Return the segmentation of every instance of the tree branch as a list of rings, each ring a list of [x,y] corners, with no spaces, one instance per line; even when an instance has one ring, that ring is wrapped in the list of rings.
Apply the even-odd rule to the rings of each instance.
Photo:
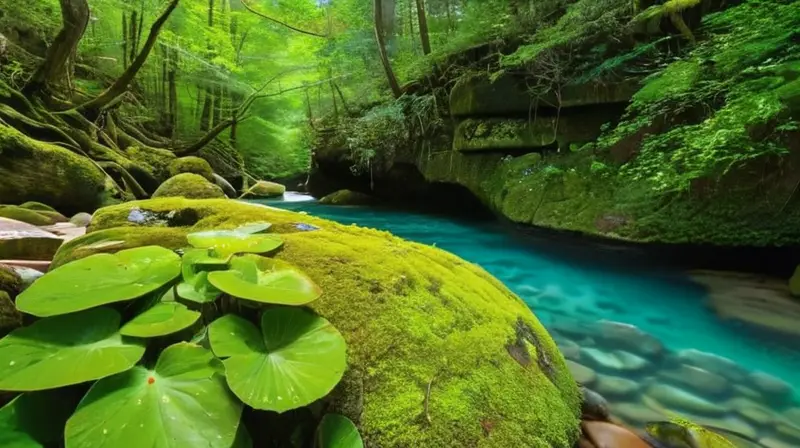
[[[328,38],[330,35],[325,35],[310,31],[300,29],[281,21],[266,15],[254,9],[248,4],[246,0],[240,0],[243,5],[247,10],[256,15],[263,18],[285,27],[297,32],[308,35],[316,37],[324,38]]]
[[[152,49],[155,45],[161,30],[163,26],[178,5],[180,0],[171,0],[166,9],[154,23],[151,28],[150,33],[146,42],[140,53],[122,75],[115,81],[113,85],[93,99],[76,108],[81,113],[91,112],[95,113],[112,103],[116,98],[125,93],[130,83],[144,65]]]

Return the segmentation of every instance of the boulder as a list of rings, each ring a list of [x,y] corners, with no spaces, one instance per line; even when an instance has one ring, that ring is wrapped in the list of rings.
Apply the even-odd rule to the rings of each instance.
[[[591,369],[576,362],[570,360],[566,360],[566,364],[569,370],[576,382],[582,385],[591,386],[594,382],[597,376],[595,372]]]
[[[625,323],[604,320],[599,323],[599,333],[601,337],[617,348],[623,349],[642,356],[650,358],[658,358],[664,353],[664,347],[660,340],[633,325]]]
[[[636,382],[625,378],[603,375],[598,375],[596,383],[594,387],[600,393],[605,396],[613,398],[621,398],[630,397],[638,392],[639,388],[639,384]]]
[[[646,370],[652,365],[649,361],[637,355],[620,350],[606,351],[594,348],[581,348],[580,360],[587,364],[602,370],[607,371],[629,372]]]
[[[665,420],[668,416],[663,413],[639,403],[623,402],[621,403],[615,403],[612,408],[612,414],[633,426],[642,426],[647,423]]]
[[[604,397],[592,390],[581,386],[582,406],[581,412],[583,420],[589,418],[596,420],[607,420],[609,417],[609,411],[608,404]]]
[[[37,211],[17,206],[4,205],[0,205],[0,217],[11,219],[38,226],[45,226],[54,224],[60,222],[65,222],[67,219],[57,212],[49,211]]]
[[[55,258],[64,260],[110,249],[99,246],[97,234],[116,232],[99,238],[107,244],[146,230],[151,220],[139,220],[140,216],[164,216],[161,229],[180,235],[199,230],[235,228],[245,223],[264,221],[273,223],[272,232],[280,234],[286,244],[276,257],[301,267],[325,292],[310,308],[333,323],[348,342],[349,373],[344,377],[353,395],[330,404],[357,423],[368,447],[440,447],[463,446],[502,447],[527,446],[568,447],[577,442],[581,396],[556,345],[525,304],[482,268],[439,249],[402,240],[386,232],[335,223],[305,215],[240,201],[169,198],[127,203],[98,210],[88,234],[66,244]],[[426,401],[430,420],[423,417]]]
[[[69,222],[77,226],[88,227],[91,223],[92,215],[88,213],[83,212],[75,215],[71,218]]]
[[[214,173],[209,163],[205,159],[194,156],[189,156],[176,159],[169,165],[169,173],[171,177],[186,173],[190,173],[200,175],[210,182],[215,182]]]
[[[45,260],[50,260],[61,245],[63,241],[58,237],[35,226],[21,222],[4,218],[0,218],[0,259]]]
[[[682,364],[686,364],[698,367],[711,372],[716,373],[734,382],[743,382],[748,373],[742,366],[727,358],[714,354],[692,349],[687,349],[677,353],[674,358],[674,362]]]
[[[621,426],[606,422],[596,421],[586,421],[582,423],[583,434],[598,448],[651,448],[651,445],[645,441],[633,432]]]
[[[172,177],[163,183],[155,192],[152,196],[154,198],[177,197],[183,197],[189,199],[202,199],[225,198],[226,196],[222,189],[198,174],[184,173]]]
[[[725,378],[718,374],[710,372],[698,367],[683,364],[672,370],[666,370],[659,373],[660,377],[672,382],[681,386],[687,386],[696,392],[701,394],[716,395],[725,395],[730,389],[730,383]]]
[[[676,412],[683,411],[695,415],[718,416],[726,414],[726,409],[717,403],[713,403],[701,397],[684,390],[669,385],[659,384],[654,384],[647,388],[646,395],[666,408]]]
[[[374,198],[372,196],[359,192],[348,190],[339,190],[320,199],[320,204],[333,205],[368,205],[374,202]]]
[[[263,181],[259,181],[249,188],[247,190],[242,196],[244,198],[255,199],[277,197],[282,196],[286,190],[285,186],[273,182]]]
[[[734,411],[744,419],[747,421],[759,426],[769,426],[778,417],[772,410],[759,403],[747,398],[741,397],[737,397],[725,403],[725,407]]]
[[[764,395],[768,399],[779,402],[783,402],[790,401],[794,391],[791,385],[781,379],[763,372],[755,372],[749,376],[749,384]]]
[[[39,211],[58,212],[55,209],[45,204],[35,201],[29,201],[19,205],[20,207],[35,211]]]
[[[3,337],[12,331],[22,326],[23,315],[17,310],[13,301],[8,293],[4,291],[0,291],[0,337]]]
[[[0,291],[6,292],[12,299],[21,292],[23,285],[22,279],[14,269],[8,265],[0,264]]]
[[[106,174],[90,160],[58,146],[33,140],[11,127],[0,124],[0,198],[7,203],[23,203],[29,201],[36,201],[48,204],[65,213],[75,213],[83,211],[91,211],[113,201],[113,197],[119,195],[119,191],[108,182]]]
[[[225,194],[230,198],[235,198],[237,195],[235,188],[223,177],[215,173],[213,175],[215,184],[222,189]]]

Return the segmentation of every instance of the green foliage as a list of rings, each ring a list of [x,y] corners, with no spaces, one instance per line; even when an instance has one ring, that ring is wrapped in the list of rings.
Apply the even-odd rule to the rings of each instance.
[[[35,447],[63,440],[70,447],[162,446],[166,447],[203,446],[224,448],[253,446],[241,419],[243,405],[282,412],[300,408],[326,396],[340,381],[347,365],[345,338],[328,322],[310,311],[298,307],[319,298],[321,291],[307,276],[288,263],[252,255],[238,256],[234,254],[273,252],[284,244],[278,236],[259,233],[272,227],[268,222],[252,221],[235,230],[192,233],[186,238],[195,248],[182,249],[183,259],[173,251],[155,245],[125,250],[112,254],[99,253],[61,266],[46,274],[18,297],[19,310],[45,317],[0,339],[0,390],[25,393],[0,410],[1,439],[8,446]],[[96,381],[75,410],[68,386]],[[30,415],[50,415],[53,400],[67,407],[47,424],[33,424]],[[355,439],[345,421],[337,420],[335,424],[349,429],[340,435],[348,445]],[[209,286],[219,276],[219,288],[210,295],[203,285]],[[188,284],[192,294],[185,298],[183,284]],[[337,440],[326,440],[326,446],[339,446]],[[155,356],[144,356],[148,345]],[[330,421],[322,431],[333,431]],[[209,344],[213,352],[197,343]],[[251,321],[260,322],[260,332]]]
[[[350,158],[353,163],[352,169],[354,173],[368,172],[375,163],[379,164],[383,161],[391,160],[396,152],[408,141],[408,128],[403,103],[394,101],[371,108],[362,116],[354,120],[347,121],[340,125],[339,133],[347,136],[347,145],[350,151]]]
[[[350,420],[343,416],[338,414],[329,414],[324,417],[317,430],[316,443],[319,448],[363,448],[363,442],[359,433],[356,427]]]

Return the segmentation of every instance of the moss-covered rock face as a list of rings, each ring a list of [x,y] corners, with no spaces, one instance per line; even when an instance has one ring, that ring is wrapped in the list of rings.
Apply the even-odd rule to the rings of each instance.
[[[39,202],[33,201],[29,201],[19,205],[20,207],[25,208],[30,210],[56,212],[56,210],[50,206]]]
[[[202,199],[225,198],[226,196],[220,187],[210,182],[200,175],[189,173],[183,173],[175,176],[169,179],[160,186],[153,195],[153,198],[174,197],[183,197],[191,199]]]
[[[285,193],[286,187],[277,183],[265,181],[259,181],[251,187],[244,193],[243,197],[248,198],[265,198],[281,196]]]
[[[203,177],[214,184],[215,180],[213,175],[213,171],[209,163],[205,160],[199,157],[190,156],[177,159],[170,164],[169,172],[172,177],[185,173],[191,173],[199,175]]]
[[[11,219],[33,225],[40,226],[44,226],[51,225],[57,222],[62,222],[56,220],[52,217],[46,215],[42,212],[32,210],[16,206],[6,205],[0,205],[0,217]],[[53,214],[58,212],[49,212]]]
[[[134,202],[101,209],[95,215],[90,233],[63,246],[56,259],[65,260],[103,250],[98,242],[132,238],[139,232],[153,232],[139,243],[182,244],[180,238],[170,236],[203,229],[230,228],[253,221],[270,221],[286,243],[277,257],[301,267],[324,291],[322,298],[312,304],[312,309],[336,325],[348,341],[349,371],[331,406],[357,422],[369,447],[451,447],[455,446],[568,448],[574,445],[578,435],[579,391],[553,341],[524,303],[484,270],[440,249],[404,241],[385,232],[349,226],[259,205],[225,200],[192,201],[174,198]],[[137,222],[157,223],[162,226],[148,229]]]
[[[83,211],[90,212],[110,202],[112,197],[118,194],[106,181],[106,175],[94,164],[89,160],[57,146],[32,140],[13,128],[0,124],[0,197],[4,202],[18,204],[30,201],[37,201],[48,204],[64,213],[71,214]]]
[[[22,285],[22,280],[18,274],[10,267],[2,264],[0,264],[0,292],[6,292],[11,298],[15,298],[21,291]]]
[[[349,190],[340,190],[324,197],[318,201],[322,204],[331,205],[368,205],[374,202],[374,198],[372,196],[362,193]]]

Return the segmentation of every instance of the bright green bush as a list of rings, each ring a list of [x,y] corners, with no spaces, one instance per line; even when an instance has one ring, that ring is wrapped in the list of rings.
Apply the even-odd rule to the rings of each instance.
[[[329,322],[303,306],[319,298],[322,291],[309,277],[290,264],[259,255],[274,252],[284,244],[278,235],[259,233],[269,229],[268,223],[253,223],[234,230],[193,233],[186,238],[192,246],[177,253],[155,245],[129,249],[113,254],[96,254],[59,267],[42,277],[16,299],[19,311],[42,318],[0,340],[0,390],[23,393],[0,410],[3,446],[37,446],[62,443],[71,448],[141,446],[180,447],[197,446],[227,448],[253,446],[242,416],[245,407],[281,413],[305,407],[326,396],[340,381],[347,366],[346,341]],[[295,432],[309,443],[316,438],[318,447],[358,448],[364,446],[353,423],[341,416],[325,415],[317,431],[299,426]],[[81,390],[70,386],[94,382],[81,400]]]

